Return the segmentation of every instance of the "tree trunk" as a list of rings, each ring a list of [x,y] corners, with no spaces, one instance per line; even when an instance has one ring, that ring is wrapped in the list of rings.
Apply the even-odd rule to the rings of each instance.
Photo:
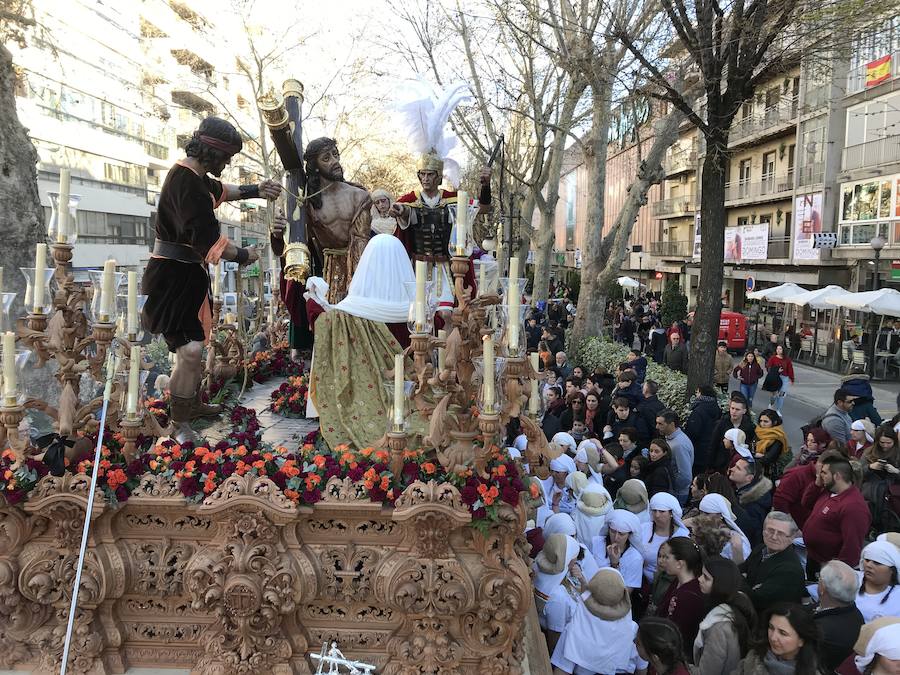
[[[540,207],[540,221],[537,230],[533,232],[532,241],[534,248],[534,281],[532,293],[532,304],[548,299],[550,273],[552,261],[553,245],[555,238],[554,226],[555,216],[555,204],[558,199],[558,187],[559,179],[558,174],[555,188],[552,181],[548,181],[548,198],[537,200]]]
[[[583,254],[582,280],[576,317],[571,338],[572,343],[591,335],[598,335],[601,327],[605,301],[600,292],[597,281],[603,269],[601,252],[605,214],[605,196],[606,166],[612,95],[612,83],[605,75],[592,84],[592,128],[591,139],[586,155],[589,165],[590,186]]]
[[[576,345],[588,335],[600,335],[604,324],[606,303],[605,290],[618,274],[625,257],[628,242],[641,209],[647,202],[647,194],[652,186],[659,183],[665,176],[662,166],[666,151],[678,138],[678,130],[685,117],[682,112],[674,110],[654,125],[655,136],[647,155],[640,163],[635,181],[630,184],[627,191],[628,195],[611,229],[614,239],[610,247],[600,245],[598,256],[601,270],[591,284],[591,292],[596,298],[596,305],[600,310],[580,321],[578,314],[571,338],[572,344]],[[582,289],[588,288],[584,279]]]
[[[700,264],[701,276],[698,289],[697,303],[690,338],[691,345],[688,372],[688,391],[692,392],[701,384],[712,384],[715,354],[720,322],[723,274],[725,230],[727,216],[724,208],[726,173],[727,145],[728,141],[727,132],[718,131],[706,138],[707,152],[703,163],[701,181],[701,259]],[[719,130],[724,127],[712,127]]]
[[[3,268],[2,291],[20,294],[11,312],[11,316],[18,316],[24,297],[25,281],[18,268],[34,266],[34,248],[35,242],[44,240],[45,224],[37,186],[37,153],[25,129],[18,119],[15,97],[15,77],[11,53],[0,43],[0,230],[3,234],[3,245],[0,249],[0,264]]]

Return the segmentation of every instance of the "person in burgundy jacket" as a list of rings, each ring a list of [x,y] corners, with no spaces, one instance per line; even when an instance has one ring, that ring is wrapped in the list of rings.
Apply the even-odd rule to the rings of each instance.
[[[809,560],[807,573],[810,577],[822,565],[833,559],[841,560],[854,568],[858,566],[864,541],[871,524],[870,510],[861,493],[854,483],[854,472],[849,460],[842,458],[830,458],[821,462],[821,468],[813,486],[806,490],[802,502],[811,511],[802,529]]]
[[[773,510],[790,514],[799,527],[803,527],[810,513],[810,507],[803,503],[803,497],[806,491],[811,485],[816,491],[816,495],[820,494],[815,483],[822,461],[832,457],[847,457],[837,449],[824,451],[815,461],[793,467],[784,474],[775,490],[773,497]]]

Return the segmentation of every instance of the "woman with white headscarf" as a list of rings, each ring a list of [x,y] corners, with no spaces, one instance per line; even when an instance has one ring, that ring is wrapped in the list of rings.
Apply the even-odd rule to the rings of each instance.
[[[885,538],[877,540],[863,548],[860,563],[860,587],[855,603],[866,622],[886,616],[900,616],[900,582],[897,575],[900,570],[900,549]]]
[[[614,472],[618,467],[616,460],[610,453],[601,447],[596,439],[585,439],[578,444],[574,458],[577,468],[587,475],[590,482],[603,486],[603,475]]]
[[[689,538],[690,534],[682,521],[682,508],[677,498],[669,493],[661,492],[656,494],[650,499],[649,506],[652,522],[643,524],[641,535],[641,550],[644,560],[644,576],[646,580],[652,582],[657,568],[657,559],[660,546],[674,536]]]
[[[410,301],[404,283],[416,281],[404,244],[391,235],[380,234],[370,240],[364,250],[349,286],[347,297],[318,319],[316,325],[316,361],[311,373],[310,394],[319,412],[321,433],[331,448],[346,442],[358,448],[370,446],[384,435],[392,402],[383,384],[384,372],[394,369],[394,354],[401,354],[404,346],[398,335],[405,333]]]
[[[721,556],[733,561],[740,566],[750,555],[752,548],[748,539],[738,526],[730,504],[724,496],[716,493],[711,493],[704,496],[699,503],[699,509],[702,513],[720,516],[725,525],[731,530],[732,535],[722,548]]]
[[[576,504],[573,516],[576,526],[576,539],[585,546],[590,547],[594,538],[600,534],[605,528],[606,516],[612,509],[612,499],[609,493],[601,486],[590,482],[583,490]]]
[[[726,448],[732,451],[732,460],[729,465],[737,461],[733,456],[737,455],[751,462],[755,461],[753,454],[746,442],[746,434],[741,428],[732,428],[727,430],[724,435],[723,444]]]
[[[863,626],[860,631],[860,636],[854,648],[857,653],[854,662],[857,671],[863,675],[891,675],[900,671],[900,618],[886,617]],[[838,672],[844,672],[842,665]]]
[[[542,529],[542,534],[545,541],[554,534],[563,534],[576,538],[576,525],[571,515],[564,513],[556,513],[547,518]],[[585,575],[590,578],[600,569],[588,548],[579,542],[582,552],[579,556],[579,563]]]
[[[594,537],[590,548],[594,559],[600,568],[611,567],[620,572],[627,587],[633,589],[640,588],[642,583],[643,557],[641,553],[641,523],[636,515],[626,510],[615,509],[607,516],[605,531]]]
[[[578,572],[584,591],[574,609],[571,619],[552,652],[551,663],[559,671],[576,675],[609,674],[633,672],[637,661],[637,655],[634,643],[637,627],[631,616],[631,604],[630,595],[621,575],[615,569],[605,568],[590,577]]]
[[[536,516],[536,523],[538,527],[542,527],[547,518],[553,513],[570,513],[574,510],[576,501],[570,490],[566,486],[566,478],[577,470],[573,459],[564,453],[550,461],[550,474],[547,478],[540,481],[543,491],[544,503],[538,510]]]
[[[576,540],[568,535],[554,534],[547,538],[541,551],[536,557],[533,564],[535,602],[540,626],[548,632],[548,643],[551,649],[566,625],[574,603],[571,585],[566,586],[571,563],[576,560],[581,550]]]

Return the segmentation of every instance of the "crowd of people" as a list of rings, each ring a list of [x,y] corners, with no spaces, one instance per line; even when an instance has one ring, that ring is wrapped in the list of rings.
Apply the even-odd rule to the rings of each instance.
[[[565,330],[576,310],[570,298],[552,302],[528,320],[529,347],[539,352],[545,369],[543,430],[555,458],[541,471],[531,467],[544,489],[526,534],[532,548],[535,599],[555,673],[615,675],[620,673],[677,674],[900,674],[900,414],[886,421],[878,413],[867,376],[851,373],[833,395],[834,404],[805,426],[803,446],[792,449],[785,430],[782,405],[795,376],[790,358],[776,336],[761,350],[751,350],[735,364],[722,344],[716,356],[715,386],[699,387],[684,420],[659,399],[659,384],[647,377],[648,357],[681,371],[686,364],[691,325],[682,321],[661,329],[658,297],[640,297],[627,308],[613,305],[617,337],[629,347],[628,358],[611,370],[571,362],[564,351]],[[754,416],[751,403],[759,380],[770,394],[769,406]],[[525,435],[510,435],[516,452],[528,449]],[[728,391],[732,376],[740,387]]]

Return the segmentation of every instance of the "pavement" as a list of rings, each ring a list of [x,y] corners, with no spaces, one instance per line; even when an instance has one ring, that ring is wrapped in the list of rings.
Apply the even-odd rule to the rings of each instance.
[[[795,382],[786,396],[783,409],[784,426],[792,448],[796,452],[803,442],[801,428],[823,412],[832,404],[834,391],[840,387],[842,374],[835,373],[801,364],[794,361]],[[900,381],[876,381],[872,385],[876,408],[885,420],[891,419],[897,412],[897,396],[900,391]],[[752,408],[756,414],[769,407],[769,393],[757,388]],[[738,389],[738,382],[732,379],[731,389]]]

